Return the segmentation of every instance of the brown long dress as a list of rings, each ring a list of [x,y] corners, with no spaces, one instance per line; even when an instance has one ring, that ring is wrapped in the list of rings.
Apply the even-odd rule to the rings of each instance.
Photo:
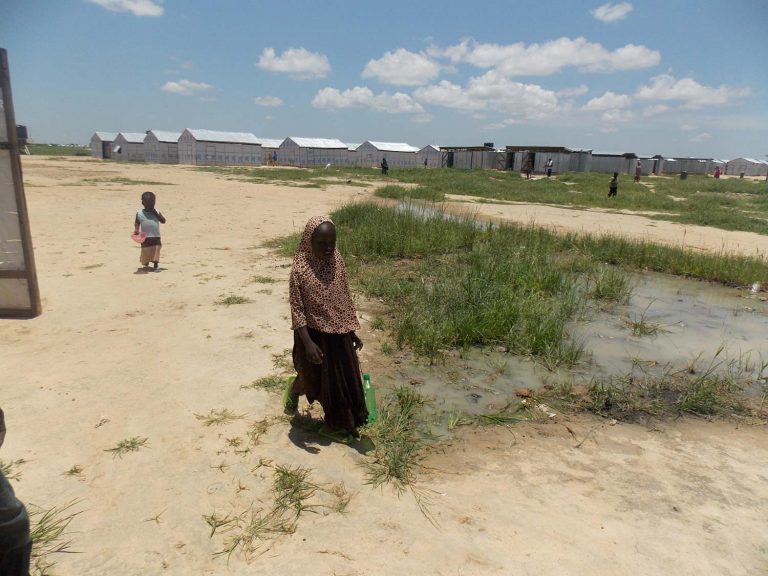
[[[317,259],[311,252],[311,236],[315,229],[324,222],[331,222],[327,217],[314,217],[308,221],[300,244],[294,257],[289,283],[292,325],[294,332],[293,363],[297,373],[292,390],[293,395],[305,394],[309,402],[318,400],[323,408],[327,427],[333,430],[352,430],[366,423],[368,414],[365,405],[359,362],[353,345],[352,336],[359,326],[349,288],[344,262],[337,249],[334,253],[334,257],[328,260]],[[311,339],[323,352],[322,364],[313,364],[307,359],[304,345],[296,330],[306,326]]]

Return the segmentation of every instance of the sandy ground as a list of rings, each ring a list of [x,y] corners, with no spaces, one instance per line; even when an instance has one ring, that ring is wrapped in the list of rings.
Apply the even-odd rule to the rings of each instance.
[[[489,429],[465,429],[442,452],[431,457],[418,485],[438,525],[428,522],[410,492],[399,496],[390,489],[376,490],[365,484],[364,455],[352,447],[328,443],[277,420],[248,453],[238,453],[226,441],[243,440],[249,422],[280,414],[277,397],[240,386],[273,372],[273,357],[292,345],[286,300],[288,264],[259,246],[263,240],[301,229],[308,217],[370,193],[360,188],[311,189],[247,184],[176,166],[123,166],[83,160],[23,159],[44,313],[34,320],[0,320],[1,400],[10,431],[0,454],[3,460],[25,459],[16,489],[21,500],[48,508],[77,499],[80,513],[71,524],[74,554],[57,557],[56,574],[174,574],[465,575],[768,574],[768,446],[765,428],[686,420],[651,429],[590,418],[558,418],[556,423]],[[202,515],[238,513],[269,506],[270,468],[258,467],[260,459],[312,469],[312,480],[323,488],[352,495],[344,514],[322,507],[301,515],[295,534],[282,537],[249,565],[241,555],[214,557],[225,539],[211,533]],[[141,192],[149,187],[158,193],[158,207],[166,216],[161,273],[138,274],[138,248],[128,239]],[[563,227],[570,217],[586,230],[612,226],[626,235],[631,220],[643,230],[647,218],[567,211],[559,215],[536,206],[537,223]],[[205,427],[194,416],[225,407],[245,417],[220,427]],[[107,449],[134,435],[148,438],[148,447],[116,459]],[[363,367],[378,362],[376,336],[363,321]],[[172,185],[131,185],[83,180],[118,177],[165,182]],[[226,294],[249,297],[252,303],[225,307],[214,303]],[[477,205],[516,218],[521,207]],[[252,276],[272,276],[273,284],[251,283]],[[63,475],[75,465],[83,467],[80,476]],[[658,222],[654,232],[663,236],[667,223]],[[312,502],[334,504],[325,494]]]
[[[453,211],[471,213],[483,218],[495,221],[512,221],[525,224],[532,223],[562,233],[581,233],[620,236],[699,251],[733,253],[764,258],[768,255],[768,236],[749,232],[731,231],[654,219],[652,214],[623,211],[619,213],[597,208],[583,209],[569,209],[547,205],[509,202],[500,204],[480,202],[482,198],[447,194],[446,206]]]

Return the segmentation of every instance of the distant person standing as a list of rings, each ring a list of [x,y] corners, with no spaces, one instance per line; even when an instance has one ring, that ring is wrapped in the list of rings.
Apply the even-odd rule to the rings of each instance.
[[[424,168],[426,169],[428,166],[428,160],[426,157],[424,160]]]
[[[527,155],[523,166],[523,170],[526,175],[526,179],[530,179],[531,174],[532,170],[532,160],[530,155]]]
[[[640,160],[638,160],[635,167],[634,183],[639,183],[641,178],[642,172],[642,165]]]
[[[609,182],[609,189],[608,198],[615,197],[617,196],[618,182],[618,172],[614,172],[613,177]]]
[[[716,166],[714,172],[714,177],[715,179],[719,179],[721,174],[721,170],[719,166]]]
[[[553,168],[553,162],[552,158],[549,158],[545,164],[546,172],[548,178],[551,177]]]
[[[32,542],[30,535],[30,522],[26,508],[16,497],[12,488],[4,475],[0,471],[0,576],[28,576],[29,571]],[[3,411],[0,408],[0,446],[2,446],[6,431]]]
[[[388,170],[389,168],[388,163],[386,157],[383,157],[381,163],[381,171],[382,175],[388,175]]]
[[[274,166],[277,166],[277,152],[275,149],[272,154],[271,160],[271,164]]]

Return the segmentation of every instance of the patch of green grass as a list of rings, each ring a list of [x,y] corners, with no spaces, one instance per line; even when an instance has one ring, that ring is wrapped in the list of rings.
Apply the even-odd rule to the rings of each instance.
[[[435,202],[442,202],[445,198],[445,194],[432,188],[422,187],[407,187],[396,185],[387,185],[376,190],[375,196],[392,199],[414,199],[425,200]]]
[[[286,377],[283,375],[269,375],[255,380],[249,384],[241,385],[240,389],[260,389],[275,392],[282,393],[286,384]]]
[[[410,387],[403,386],[397,388],[384,399],[378,410],[378,418],[374,423],[366,426],[365,432],[375,444],[372,460],[365,463],[367,482],[375,487],[391,483],[399,493],[415,482],[417,470],[424,457],[425,442],[429,435],[425,409],[426,399]]]
[[[624,321],[626,325],[631,328],[633,336],[639,337],[646,336],[654,336],[666,331],[661,324],[647,321],[647,312],[653,302],[651,302],[637,318],[629,318]]]
[[[214,303],[220,305],[224,305],[228,307],[232,305],[236,305],[250,303],[253,301],[246,297],[235,295],[231,295],[227,296],[223,296]]]
[[[273,278],[268,276],[255,276],[251,277],[251,283],[256,283],[267,284],[276,282],[277,281]]]
[[[237,514],[230,513],[225,515],[214,513],[202,516],[211,529],[211,538],[219,531],[227,534],[222,548],[214,555],[230,557],[235,552],[241,552],[249,563],[257,555],[269,549],[277,538],[295,533],[300,517],[307,512],[318,512],[326,508],[340,513],[345,510],[350,498],[343,486],[336,485],[330,488],[323,488],[311,479],[311,470],[302,466],[286,466],[273,464],[262,460],[255,469],[266,466],[274,469],[271,489],[272,501],[268,507],[257,509],[251,508]],[[321,493],[333,496],[333,502],[329,504],[318,502],[317,496]]]
[[[722,347],[705,368],[700,372],[691,367],[679,370],[666,367],[659,374],[643,370],[639,373],[635,371],[621,376],[597,379],[589,386],[584,404],[586,409],[597,414],[627,421],[666,417],[687,414],[706,416],[741,416],[748,415],[761,416],[760,411],[751,408],[743,391],[755,381],[755,370],[759,381],[766,367],[765,363],[756,369],[745,364],[743,357],[728,361],[719,359]]]
[[[657,217],[678,222],[768,234],[768,223],[762,216],[768,195],[764,183],[747,180],[729,179],[716,180],[710,177],[691,174],[686,181],[676,177],[644,178],[642,185],[633,185],[629,176],[621,174],[619,178],[619,193],[617,198],[607,199],[609,174],[599,173],[563,173],[554,178],[527,180],[512,172],[473,170],[436,169],[431,170],[399,170],[392,177],[402,182],[416,184],[418,188],[409,191],[409,198],[431,198],[439,200],[443,194],[466,195],[495,200],[552,204],[580,208],[594,207],[612,210],[620,209],[660,213]],[[395,192],[380,195],[401,198]],[[686,199],[676,202],[672,197]]]
[[[291,372],[293,369],[292,348],[286,348],[280,353],[272,354],[272,362],[275,369],[285,373]]]
[[[105,177],[103,178],[97,178],[85,179],[81,182],[88,185],[111,184],[131,185],[154,186],[161,185],[166,186],[170,186],[175,184],[159,181],[139,180],[123,177]]]
[[[359,169],[352,167],[332,166],[327,169],[323,167],[311,168],[267,167],[199,167],[195,170],[217,173],[228,179],[235,179],[258,184],[271,184],[291,186],[301,188],[323,188],[331,185],[366,186],[373,176]]]
[[[370,326],[371,330],[378,331],[383,330],[384,328],[384,319],[379,316],[375,316],[370,322]]]
[[[237,414],[226,408],[222,409],[213,409],[206,415],[195,414],[196,419],[202,422],[205,427],[227,424],[235,420],[244,418],[244,414]]]
[[[82,475],[83,471],[83,467],[79,465],[75,465],[70,468],[70,469],[63,473],[63,475],[68,476],[78,476]]]
[[[132,438],[120,441],[114,448],[104,450],[113,453],[113,457],[118,457],[122,458],[123,455],[129,452],[135,452],[148,445],[148,439],[145,437],[132,437]]]
[[[71,547],[72,543],[68,536],[68,529],[71,522],[82,511],[73,511],[73,508],[79,504],[80,500],[74,500],[61,506],[57,506],[47,509],[32,505],[27,506],[30,520],[30,533],[33,544],[30,561],[30,572],[32,576],[47,576],[52,574],[51,570],[55,566],[54,555],[65,553],[72,553]]]
[[[91,148],[88,146],[70,146],[54,144],[28,144],[27,147],[31,155],[58,156],[91,156]]]
[[[629,300],[632,290],[627,275],[622,271],[612,267],[605,266],[601,266],[591,273],[589,295],[592,299],[611,302],[619,304],[624,304]]]
[[[19,481],[21,478],[21,471],[17,468],[27,462],[23,459],[18,459],[5,462],[7,461],[0,460],[0,472],[6,479],[11,480]]]

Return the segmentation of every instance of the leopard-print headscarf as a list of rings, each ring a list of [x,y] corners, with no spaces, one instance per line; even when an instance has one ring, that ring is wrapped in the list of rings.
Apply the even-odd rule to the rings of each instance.
[[[312,252],[311,237],[317,227],[326,222],[333,224],[329,217],[315,216],[307,222],[300,244],[294,256],[290,277],[289,288],[293,330],[306,326],[322,332],[340,334],[351,332],[360,328],[350,291],[344,261],[337,248],[332,257],[327,260],[318,259]]]

